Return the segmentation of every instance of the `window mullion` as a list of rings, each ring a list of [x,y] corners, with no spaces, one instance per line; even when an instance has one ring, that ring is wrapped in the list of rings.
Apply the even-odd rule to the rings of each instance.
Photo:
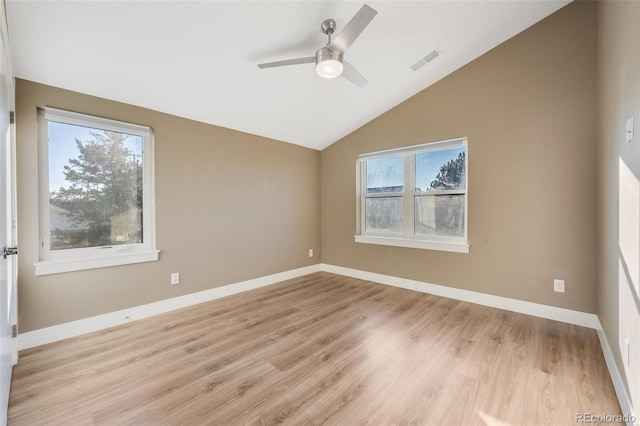
[[[403,203],[403,233],[405,237],[409,237],[413,236],[414,220],[413,203],[414,183],[415,179],[414,174],[414,166],[415,156],[412,154],[404,154],[404,180]]]
[[[403,196],[403,192],[387,192],[383,193],[367,193],[363,194],[363,197],[368,198],[382,198],[397,197],[401,197]]]
[[[366,182],[366,161],[359,161],[359,170],[360,174],[359,179],[360,179],[359,194],[358,194],[360,206],[359,213],[359,227],[358,232],[363,233],[365,232],[365,202]]]
[[[443,190],[421,191],[416,191],[415,190],[414,195],[420,196],[421,195],[428,196],[451,195],[465,195],[467,191],[465,190],[467,189],[456,189],[454,190]]]

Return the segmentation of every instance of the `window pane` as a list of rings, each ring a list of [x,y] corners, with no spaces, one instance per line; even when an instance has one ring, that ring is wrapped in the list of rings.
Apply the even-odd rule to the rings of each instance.
[[[122,244],[141,243],[143,227],[142,220],[142,156],[143,138],[140,136],[50,121],[48,125],[49,139],[50,246],[50,250],[118,245]]]
[[[403,162],[403,155],[369,160],[366,161],[366,193],[372,193],[395,192],[403,192],[404,175],[403,172],[404,167]]]
[[[402,197],[381,197],[379,198],[366,198],[365,203],[365,232],[380,232],[403,233],[402,218]]]
[[[427,196],[415,196],[415,233],[418,235],[430,235],[456,237],[464,237],[465,225],[464,227],[465,214],[464,210],[465,204],[465,195],[427,195]]]
[[[465,149],[464,147],[455,148],[417,153],[415,156],[415,169],[416,191],[445,190],[465,189],[466,182]]]

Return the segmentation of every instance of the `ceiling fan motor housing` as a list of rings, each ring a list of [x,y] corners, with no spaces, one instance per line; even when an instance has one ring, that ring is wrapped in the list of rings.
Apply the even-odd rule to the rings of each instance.
[[[328,78],[334,78],[342,74],[343,68],[343,53],[332,49],[328,47],[323,47],[316,52],[316,71],[321,77]]]
[[[332,49],[328,47],[323,47],[316,52],[316,64],[328,60],[334,60],[342,62],[343,58],[343,53]]]

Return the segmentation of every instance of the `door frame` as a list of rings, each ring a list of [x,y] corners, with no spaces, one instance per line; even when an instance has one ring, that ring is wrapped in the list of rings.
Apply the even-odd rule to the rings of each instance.
[[[8,80],[9,98],[9,106],[12,117],[9,124],[10,139],[9,142],[9,174],[11,178],[11,183],[9,187],[8,202],[10,206],[10,236],[9,244],[13,247],[18,247],[17,230],[17,180],[16,157],[16,135],[15,102],[15,83],[9,54],[7,53],[10,75]],[[10,323],[18,329],[18,287],[17,283],[18,277],[18,254],[9,257],[11,264],[11,272],[12,300],[10,304]],[[18,332],[12,339],[12,352],[11,357],[13,367],[17,364],[19,359],[18,350]],[[8,45],[4,48],[8,50]]]
[[[10,217],[8,218],[10,225],[7,246],[18,247],[17,230],[17,184],[16,151],[15,84],[11,51],[9,42],[8,25],[6,10],[6,0],[0,0],[2,2],[0,11],[1,53],[8,64],[7,87],[9,95],[9,110],[11,114],[11,118],[9,121],[9,142],[8,162],[9,170],[7,174],[10,180],[8,187],[7,202],[9,207]],[[18,322],[17,307],[17,287],[18,265],[18,255],[8,256],[11,264],[11,279],[10,284],[12,287],[11,296],[12,300],[10,306],[10,324],[17,326]],[[12,339],[12,365],[16,365],[18,361],[18,349],[17,334]]]
[[[3,64],[2,71],[0,75],[1,83],[7,91],[2,94],[0,113],[8,115],[2,117],[3,124],[7,122],[7,129],[6,134],[0,136],[1,140],[0,147],[3,151],[1,157],[0,171],[2,186],[0,193],[3,211],[0,215],[3,241],[0,241],[0,255],[3,255],[5,247],[17,247],[17,192],[15,102],[15,85],[9,41],[5,2],[2,0],[0,7],[0,60]],[[0,410],[0,424],[5,425],[7,420],[8,404],[11,384],[12,368],[18,361],[17,322],[17,283],[18,263],[16,254],[2,259],[6,268],[2,269],[2,278],[6,279],[7,288],[1,288],[5,295],[0,302],[6,305],[6,317],[3,305],[1,322],[2,332],[2,362],[0,376],[2,376],[2,398]]]

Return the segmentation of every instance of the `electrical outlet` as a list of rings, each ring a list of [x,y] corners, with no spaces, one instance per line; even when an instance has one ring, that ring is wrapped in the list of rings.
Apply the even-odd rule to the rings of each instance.
[[[565,281],[563,280],[558,279],[554,279],[554,291],[557,292],[564,293],[565,291]]]
[[[171,279],[170,284],[173,285],[179,284],[180,281],[179,272],[174,272],[176,273],[171,273]]]
[[[314,251],[313,249],[309,249],[308,251],[308,255],[309,257],[313,257],[314,255]]]

